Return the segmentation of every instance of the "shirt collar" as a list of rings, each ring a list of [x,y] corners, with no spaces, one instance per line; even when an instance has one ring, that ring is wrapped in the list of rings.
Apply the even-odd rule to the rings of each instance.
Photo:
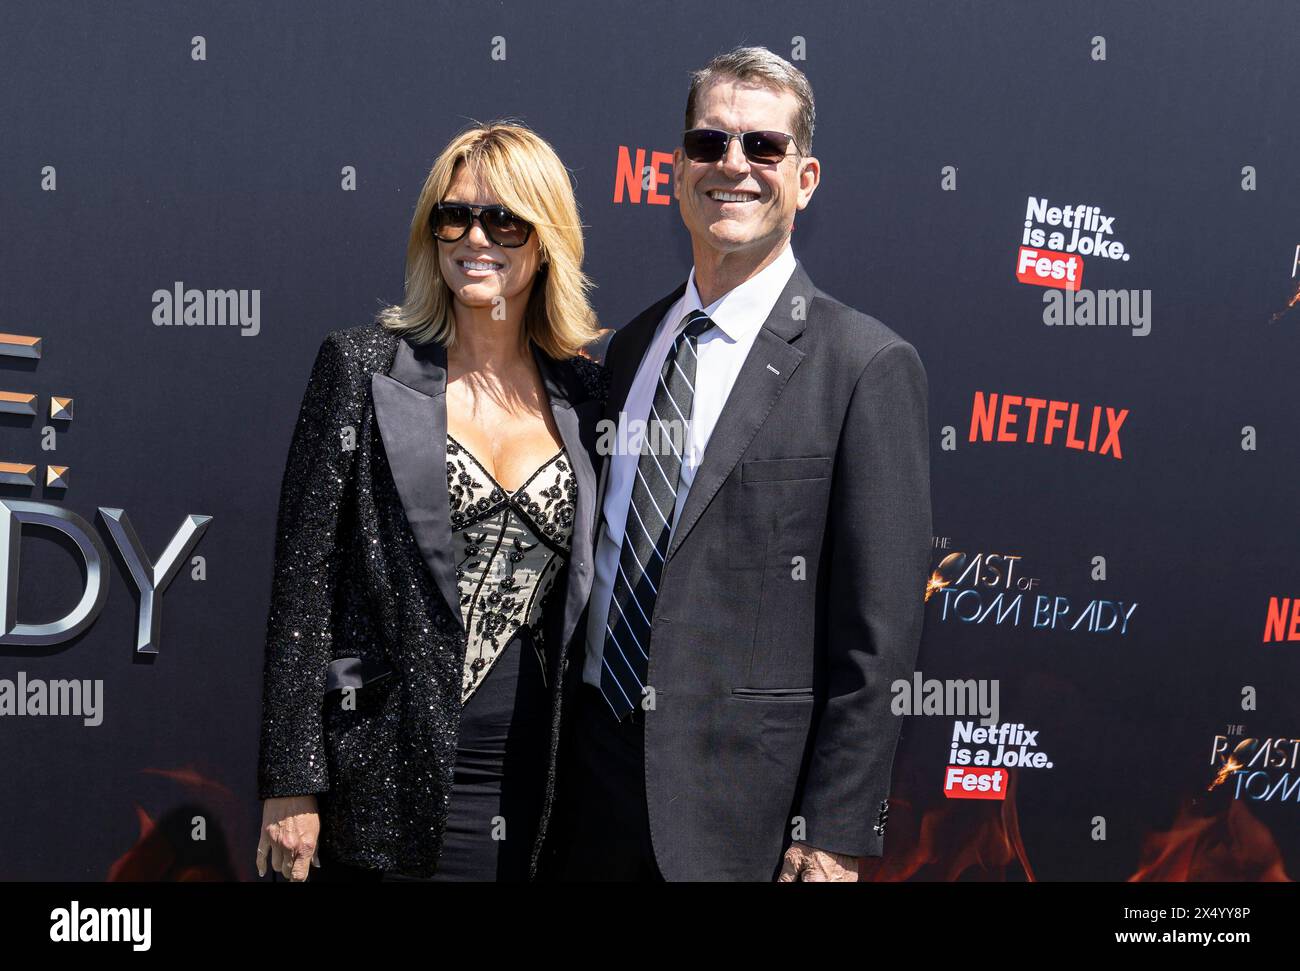
[[[674,332],[680,330],[683,319],[694,310],[703,310],[729,340],[736,341],[762,327],[794,270],[796,262],[789,239],[776,259],[757,274],[726,293],[707,307],[703,307],[695,282],[695,268],[691,269]]]

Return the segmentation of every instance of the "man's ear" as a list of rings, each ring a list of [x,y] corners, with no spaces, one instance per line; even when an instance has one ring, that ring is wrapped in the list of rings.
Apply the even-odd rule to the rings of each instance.
[[[684,160],[684,153],[681,147],[676,147],[673,153],[673,194],[674,198],[680,200],[680,191]]]
[[[798,177],[799,185],[797,208],[801,211],[807,207],[817,187],[820,183],[820,163],[816,157],[808,156],[801,161]]]

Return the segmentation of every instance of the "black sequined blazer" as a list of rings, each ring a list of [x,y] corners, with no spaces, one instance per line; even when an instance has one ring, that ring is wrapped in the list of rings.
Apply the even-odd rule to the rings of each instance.
[[[267,625],[258,779],[260,798],[316,793],[321,817],[321,844],[334,859],[354,865],[428,877],[436,870],[452,787],[466,641],[453,560],[446,466],[446,351],[439,343],[416,345],[374,324],[332,331],[320,345],[292,438],[279,501],[271,600]],[[577,483],[571,556],[547,596],[543,620],[553,698],[550,770],[529,871],[535,876],[553,802],[562,688],[571,641],[591,590],[596,492],[595,435],[606,387],[603,367],[581,357],[559,362],[531,344]],[[348,686],[356,689],[349,705],[338,703]]]

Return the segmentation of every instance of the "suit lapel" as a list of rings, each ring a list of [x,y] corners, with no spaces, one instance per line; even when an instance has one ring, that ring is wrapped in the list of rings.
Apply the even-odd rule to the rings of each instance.
[[[583,392],[562,379],[558,364],[534,343],[529,343],[548,394],[551,412],[567,452],[577,485],[567,591],[560,644],[567,645],[575,630],[590,591],[594,574],[594,565],[590,554],[596,506],[596,477],[589,446],[582,438],[584,428],[593,438],[601,406],[597,400],[575,401]]]
[[[438,342],[413,345],[403,337],[388,373],[376,372],[372,377],[372,393],[378,425],[399,497],[423,559],[458,624],[464,627],[452,548],[449,499],[446,469],[446,349]]]
[[[446,469],[447,412],[446,408],[447,350],[438,342],[416,345],[402,339],[389,372],[372,375],[372,393],[378,425],[400,499],[420,552],[437,586],[463,628],[452,543]],[[575,562],[570,564],[569,590],[566,599],[562,643],[569,642],[591,586],[594,565],[585,551],[590,547],[596,501],[596,478],[589,449],[582,436],[584,427],[593,435],[600,406],[595,400],[574,402],[581,392],[564,378],[559,365],[530,341],[531,348],[548,396],[551,413],[568,454],[578,485],[572,544]]]
[[[796,263],[794,271],[766,320],[744,362],[711,435],[675,528],[665,561],[671,559],[733,469],[761,426],[804,356],[791,342],[802,332],[816,290],[800,263]]]

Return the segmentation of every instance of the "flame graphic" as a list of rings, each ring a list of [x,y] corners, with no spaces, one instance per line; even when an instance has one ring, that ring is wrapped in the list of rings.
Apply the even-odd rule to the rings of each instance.
[[[1207,787],[1207,791],[1212,791],[1219,786],[1225,783],[1232,774],[1246,766],[1258,745],[1258,740],[1254,738],[1244,738],[1237,745],[1232,752],[1224,757],[1224,763],[1219,770],[1211,784]]]
[[[1189,800],[1183,800],[1170,830],[1148,834],[1143,841],[1139,868],[1127,882],[1202,882],[1211,881],[1292,882],[1284,869],[1280,851],[1269,829],[1251,814],[1243,801],[1233,799],[1226,809],[1209,817],[1194,814]]]
[[[955,552],[945,557],[932,574],[926,585],[924,597],[924,601],[928,602],[933,593],[949,585],[953,582],[944,575],[951,567],[955,573],[965,562],[965,553]]]
[[[1288,301],[1285,307],[1271,316],[1270,322],[1274,322],[1300,303],[1300,283],[1298,283],[1295,292]]]
[[[138,804],[133,805],[140,831],[136,843],[111,864],[106,879],[111,882],[144,881],[191,882],[200,881],[229,881],[238,879],[238,875],[230,860],[226,836],[220,824],[221,816],[238,817],[239,802],[228,787],[187,766],[179,769],[142,769],[142,773],[159,776],[174,781],[191,792],[191,800],[173,807],[156,820]],[[225,807],[220,813],[195,798],[200,796]],[[203,839],[196,839],[196,817],[204,821]]]
[[[918,821],[913,805],[905,799],[890,798],[889,838],[893,836],[893,842],[885,857],[867,859],[859,873],[863,881],[894,882],[912,879],[934,881],[1036,879],[1021,837],[1015,796],[1017,773],[1010,772],[1006,800],[999,802],[947,800],[943,805],[925,812]],[[980,816],[972,828],[971,814]]]
[[[1229,756],[1217,774],[1215,778],[1207,788],[1207,791],[1212,791],[1217,787],[1225,782],[1232,773],[1244,767],[1244,763],[1238,762],[1234,757]]]

